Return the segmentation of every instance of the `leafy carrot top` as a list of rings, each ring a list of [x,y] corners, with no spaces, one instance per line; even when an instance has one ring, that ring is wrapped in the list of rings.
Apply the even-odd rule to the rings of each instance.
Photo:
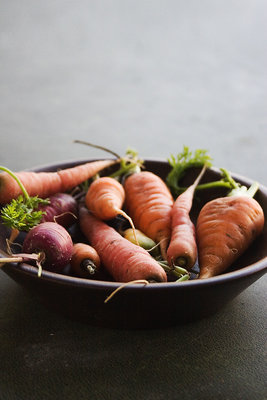
[[[1,213],[1,218],[4,224],[9,227],[16,229],[20,231],[28,231],[40,222],[44,213],[36,208],[41,204],[49,204],[48,200],[41,199],[37,196],[26,199],[21,195],[17,199],[13,199],[9,204],[2,208]]]
[[[184,145],[183,151],[176,156],[175,158],[172,154],[168,160],[169,163],[172,168],[167,177],[166,182],[169,187],[175,196],[177,196],[182,193],[185,189],[180,186],[179,182],[185,174],[188,169],[194,167],[202,167],[205,165],[208,167],[212,167],[211,158],[207,153],[207,150],[201,149],[197,149],[194,153],[188,149],[190,148]]]
[[[49,199],[42,199],[37,196],[31,197],[28,194],[24,186],[14,173],[7,168],[0,166],[0,170],[2,170],[6,172],[10,175],[11,179],[15,179],[22,191],[24,195],[19,195],[17,199],[14,199],[8,204],[1,209],[0,215],[3,223],[7,226],[15,230],[22,231],[28,231],[40,222],[44,213],[44,212],[37,209],[40,204],[49,204]]]

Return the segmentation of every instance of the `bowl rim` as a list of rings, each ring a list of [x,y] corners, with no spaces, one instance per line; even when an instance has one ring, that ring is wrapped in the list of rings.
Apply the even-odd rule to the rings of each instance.
[[[3,265],[2,269],[7,272],[11,268],[15,268],[17,272],[29,275],[34,278],[52,282],[58,284],[62,283],[68,285],[86,288],[107,289],[115,289],[122,285],[126,285],[125,290],[141,290],[145,287],[150,290],[168,289],[175,290],[197,287],[204,287],[216,284],[221,284],[230,281],[236,280],[250,276],[262,271],[267,273],[267,255],[260,260],[243,268],[232,271],[226,272],[216,276],[204,279],[191,280],[180,282],[164,282],[149,284],[140,283],[130,284],[130,281],[128,285],[121,282],[88,279],[44,270],[39,278],[37,274],[38,268],[24,262],[19,264],[13,263]],[[52,163],[48,163],[28,168],[27,171],[37,171],[61,168],[63,164],[65,168],[70,165],[80,164],[97,160],[110,158],[111,157],[96,158],[90,158],[72,159],[64,160]],[[229,171],[232,176],[237,180],[251,184],[255,181],[248,177]],[[167,164],[169,162],[162,158],[153,158],[145,157],[144,161]],[[259,189],[267,196],[267,187],[259,183]],[[2,257],[6,257],[7,253],[0,248],[0,264]],[[213,166],[209,169],[215,172],[220,172],[219,168]]]
[[[175,289],[177,290],[185,288],[201,287],[208,286],[211,284],[221,284],[230,281],[236,280],[253,275],[259,272],[267,270],[267,256],[262,259],[248,266],[237,270],[224,273],[220,275],[204,279],[189,280],[182,282],[164,282],[147,284],[141,283],[137,283],[131,284],[131,282],[127,283],[99,280],[91,280],[74,276],[67,275],[63,273],[57,273],[44,270],[42,272],[41,277],[38,277],[38,268],[25,263],[17,264],[15,263],[5,264],[2,269],[8,271],[9,268],[15,268],[17,272],[28,275],[34,278],[55,283],[88,288],[115,289],[120,286],[124,285],[126,289],[130,290],[137,289],[141,289],[145,287],[156,290],[163,289]],[[0,257],[0,263],[3,252],[1,250]]]

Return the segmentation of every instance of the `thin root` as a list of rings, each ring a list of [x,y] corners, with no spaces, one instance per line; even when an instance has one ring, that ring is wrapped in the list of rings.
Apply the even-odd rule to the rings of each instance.
[[[10,237],[6,239],[7,248],[7,252],[10,256],[12,253],[11,246],[19,234],[19,230],[15,228],[14,227],[11,231]]]
[[[128,216],[128,214],[122,210],[117,210],[118,213],[126,218],[129,222],[133,230],[134,238],[136,242],[136,243],[139,247],[139,243],[137,238],[136,231],[134,224],[130,216]]]
[[[127,282],[121,285],[117,288],[105,299],[104,303],[106,303],[119,291],[127,286],[138,283],[141,284],[142,282],[145,286],[146,285],[150,283],[146,280],[141,279],[139,280],[135,280]]]
[[[57,219],[66,215],[66,214],[70,214],[71,215],[77,220],[78,218],[75,214],[69,211],[62,213],[55,216],[54,215],[53,221],[56,222],[57,222]]]
[[[160,243],[161,242],[155,244],[155,245],[148,249],[146,249],[149,253],[156,249],[156,248],[160,247]]]
[[[121,155],[119,155],[115,152],[103,146],[98,145],[90,143],[86,141],[80,140],[74,140],[74,143],[77,143],[87,145],[91,147],[92,147],[102,150],[111,154],[117,158],[118,159],[122,158],[119,156]]]

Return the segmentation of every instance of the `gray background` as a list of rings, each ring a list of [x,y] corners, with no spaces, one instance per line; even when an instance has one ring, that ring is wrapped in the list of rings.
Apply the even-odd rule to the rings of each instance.
[[[128,146],[137,149],[143,158],[166,158],[181,151],[184,144],[193,149],[206,148],[213,158],[215,165],[249,177],[267,185],[266,163],[267,81],[266,23],[267,4],[264,0],[140,1],[120,0],[62,1],[5,0],[0,3],[0,163],[14,170],[66,160],[103,156],[102,152],[74,143],[73,139],[81,139],[109,147],[122,155]],[[0,400],[61,399],[222,399],[263,400],[266,395],[266,277],[259,280],[214,317],[195,323],[164,330],[130,332],[96,328],[66,320],[43,309],[2,272],[0,276],[0,357],[1,361]]]

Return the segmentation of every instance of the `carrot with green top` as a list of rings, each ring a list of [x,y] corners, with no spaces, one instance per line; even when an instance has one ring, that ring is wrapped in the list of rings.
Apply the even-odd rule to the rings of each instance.
[[[264,226],[265,219],[263,209],[253,197],[258,189],[258,185],[256,182],[248,189],[234,181],[226,170],[222,169],[223,172],[227,177],[233,188],[227,196],[218,198],[210,201],[204,205],[200,212],[197,220],[196,231],[199,257],[200,277],[201,279],[213,277],[224,272],[240,257],[262,231]]]
[[[22,183],[30,196],[35,196],[37,195],[41,198],[45,198],[51,195],[61,192],[65,192],[70,190],[92,177],[104,169],[118,162],[118,160],[105,159],[90,162],[54,172],[37,172],[25,171],[17,172],[16,175]],[[22,192],[20,187],[14,179],[11,179],[9,174],[5,171],[0,174],[0,204],[4,205],[4,204],[9,203],[12,199],[16,199]]]
[[[160,177],[153,173],[148,171],[142,171],[143,161],[138,158],[138,154],[134,150],[130,149],[126,152],[126,156],[122,158],[120,156],[121,164],[119,170],[116,171],[109,177],[114,178],[121,178],[124,182],[123,186],[125,193],[125,208],[133,229],[137,228],[153,240],[160,243],[161,254],[166,259],[166,250],[170,235],[170,214],[173,202],[172,196],[168,188],[165,183]],[[87,207],[94,212],[94,207],[89,205],[87,200]],[[98,213],[99,218],[103,218],[104,212]],[[92,144],[80,141],[80,143],[91,145]],[[96,200],[94,203],[97,204]]]
[[[191,185],[181,194],[177,198],[174,203],[171,214],[171,239],[167,251],[167,260],[170,265],[175,265],[183,267],[189,270],[193,268],[197,260],[197,246],[196,241],[195,226],[191,220],[190,213],[192,207],[194,192],[202,177],[206,170],[207,166],[205,164],[200,173],[192,185]]]

